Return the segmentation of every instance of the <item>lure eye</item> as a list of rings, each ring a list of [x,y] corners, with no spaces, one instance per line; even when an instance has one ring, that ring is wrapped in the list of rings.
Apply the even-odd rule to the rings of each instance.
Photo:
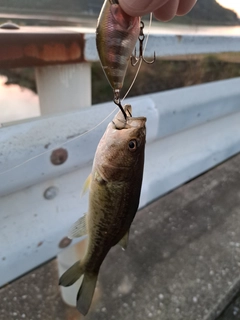
[[[137,148],[137,141],[136,140],[133,140],[129,141],[128,147],[130,151],[135,151]]]

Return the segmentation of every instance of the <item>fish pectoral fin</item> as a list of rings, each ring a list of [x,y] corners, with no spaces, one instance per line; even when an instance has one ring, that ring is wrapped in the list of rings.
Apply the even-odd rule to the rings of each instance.
[[[129,229],[126,234],[124,236],[119,242],[119,244],[122,248],[124,250],[128,249],[127,248],[129,236]]]
[[[81,197],[86,194],[86,193],[90,187],[90,186],[92,179],[92,175],[91,172],[85,181],[82,189],[81,196]]]
[[[86,223],[86,212],[84,215],[73,224],[68,233],[68,238],[71,239],[81,237],[87,234]]]
[[[88,312],[91,304],[95,289],[97,281],[98,275],[98,273],[89,273],[85,272],[84,275],[83,280],[77,295],[77,308],[81,314],[85,316]]]

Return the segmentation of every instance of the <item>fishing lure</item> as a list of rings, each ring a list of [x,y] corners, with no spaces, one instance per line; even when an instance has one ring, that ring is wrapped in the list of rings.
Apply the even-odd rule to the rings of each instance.
[[[121,104],[120,97],[120,92],[122,88],[128,64],[131,58],[131,64],[135,66],[141,58],[143,61],[148,63],[143,57],[143,47],[144,35],[143,31],[144,25],[140,18],[141,17],[134,17],[130,16],[123,11],[119,5],[117,0],[105,0],[101,11],[99,17],[96,32],[96,43],[99,56],[103,70],[113,90],[114,98],[114,103],[118,105],[126,119],[127,117]],[[135,52],[135,56],[131,57],[133,51],[136,45],[138,39],[139,41],[139,57],[137,58]],[[154,59],[151,63],[155,62],[155,54]]]
[[[113,90],[114,96],[114,101],[120,108],[126,119],[126,115],[120,103],[120,92],[122,88],[129,60],[138,39],[140,31],[140,17],[131,17],[123,11],[119,5],[117,0],[105,0],[101,11],[99,17],[96,32],[96,43],[99,56],[104,72]]]

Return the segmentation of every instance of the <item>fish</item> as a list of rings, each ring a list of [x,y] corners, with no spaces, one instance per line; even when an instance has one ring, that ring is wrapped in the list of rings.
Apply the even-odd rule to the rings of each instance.
[[[134,17],[130,16],[123,11],[119,5],[117,0],[105,0],[99,16],[96,31],[96,45],[101,64],[105,74],[114,92],[114,100],[119,101],[120,97],[120,92],[122,88],[128,64],[129,61],[139,36],[140,32],[140,17]]]
[[[84,186],[84,190],[89,189],[89,195],[88,212],[76,222],[70,230],[69,237],[71,238],[80,237],[87,234],[87,244],[86,251],[82,259],[78,261],[72,266],[60,277],[59,284],[66,287],[72,285],[83,275],[83,279],[77,295],[77,308],[81,314],[86,315],[89,310],[95,289],[99,271],[102,263],[111,248],[119,243],[123,249],[126,249],[128,241],[129,230],[138,208],[142,182],[144,163],[144,157],[146,137],[146,117],[131,117],[131,107],[125,104],[124,109],[127,115],[127,119],[125,119],[121,111],[117,113],[112,122],[109,123],[104,134],[99,142],[94,159],[91,173]]]

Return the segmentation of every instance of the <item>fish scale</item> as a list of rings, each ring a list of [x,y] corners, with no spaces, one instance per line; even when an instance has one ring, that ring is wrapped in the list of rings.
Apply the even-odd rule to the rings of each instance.
[[[88,213],[76,222],[70,232],[70,237],[80,237],[88,233],[88,239],[86,252],[82,260],[77,262],[64,273],[59,280],[59,284],[65,286],[71,285],[83,275],[83,281],[80,287],[77,297],[77,308],[84,315],[86,315],[90,307],[96,284],[99,270],[103,261],[111,248],[119,242],[125,250],[127,243],[129,230],[138,208],[141,189],[144,163],[144,154],[146,138],[145,117],[130,117],[131,112],[128,106],[124,106],[124,111],[128,115],[126,120],[120,110],[109,125],[99,143],[95,154],[91,176],[87,181],[89,185],[89,204]]]

